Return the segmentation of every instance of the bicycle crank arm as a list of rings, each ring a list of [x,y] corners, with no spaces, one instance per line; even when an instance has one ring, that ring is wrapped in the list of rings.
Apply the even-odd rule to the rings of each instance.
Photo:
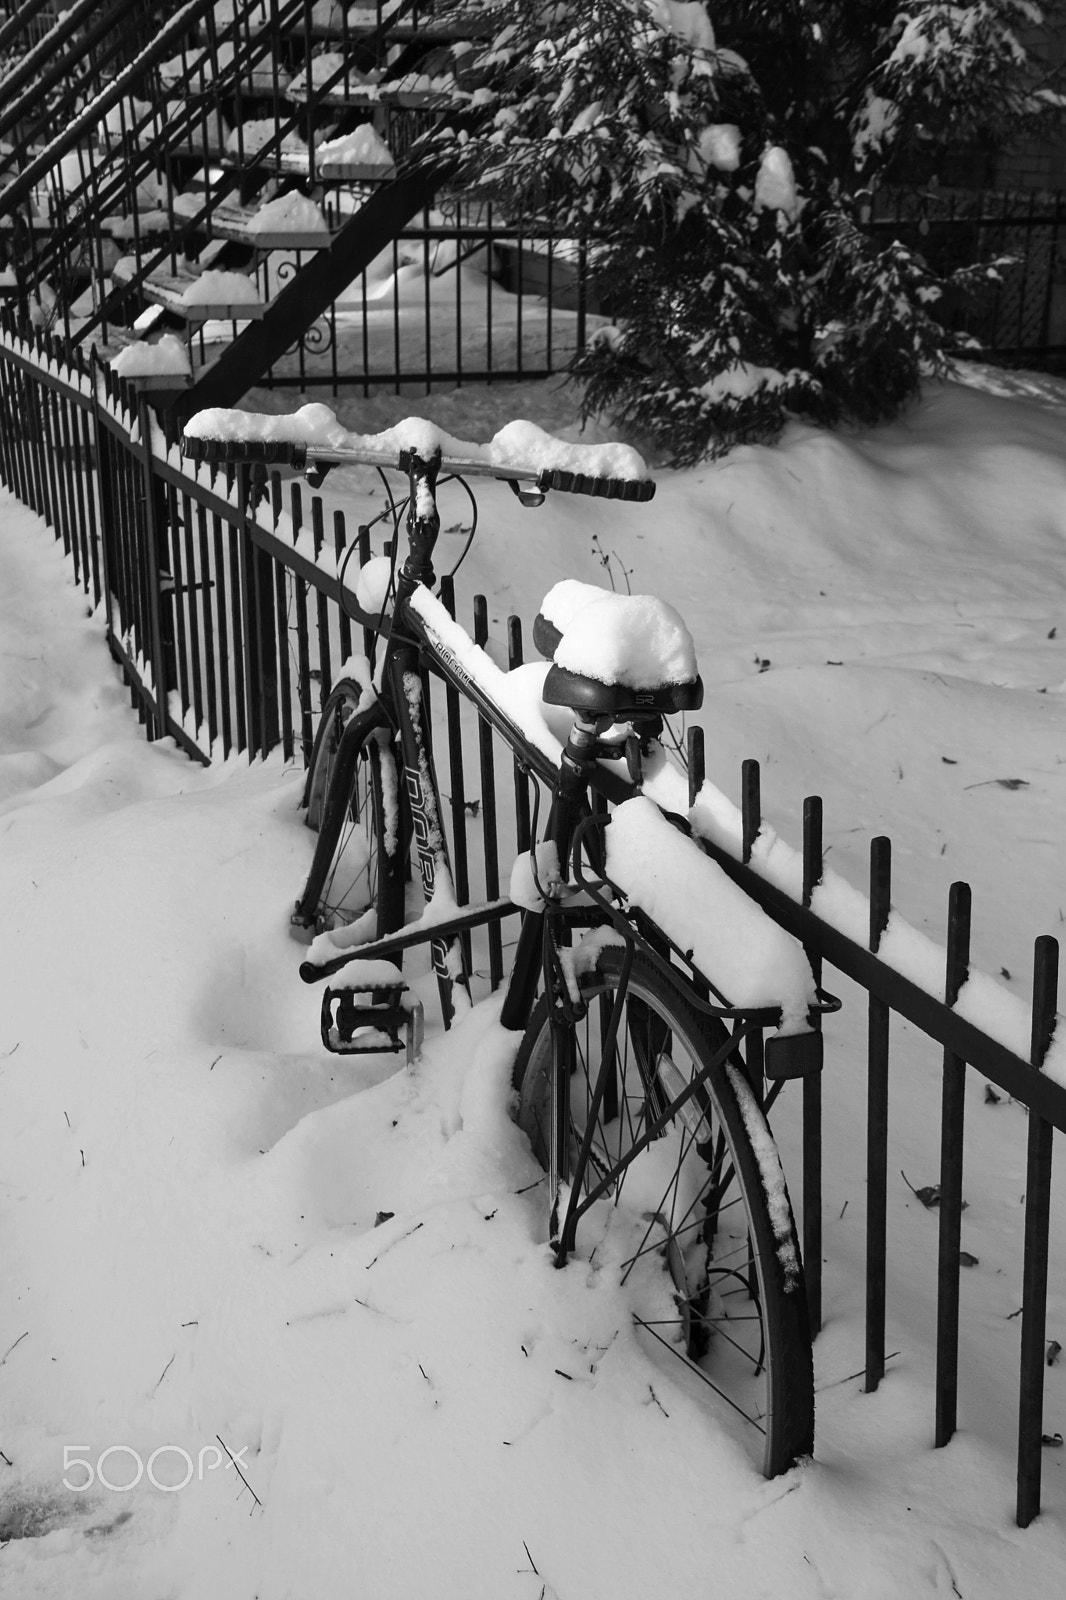
[[[502,919],[520,909],[507,897],[464,909],[446,920],[415,924],[400,932],[375,941],[355,945],[349,950],[319,962],[310,958],[301,963],[299,973],[305,983],[314,983],[337,973],[352,961],[387,959],[418,944],[439,941],[447,942],[454,936],[474,927]]]

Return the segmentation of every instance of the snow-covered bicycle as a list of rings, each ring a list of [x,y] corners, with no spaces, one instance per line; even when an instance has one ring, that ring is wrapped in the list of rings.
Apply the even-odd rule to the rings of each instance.
[[[640,457],[626,446],[573,446],[516,422],[485,446],[468,446],[415,419],[371,438],[345,433],[324,407],[308,407],[289,418],[210,410],[190,419],[182,448],[197,460],[319,473],[342,462],[391,469],[406,476],[406,554],[364,569],[357,592],[363,613],[381,608],[378,660],[350,663],[324,704],[303,792],[308,824],[317,834],[313,863],[292,920],[314,936],[301,973],[325,981],[322,1040],[340,1053],[409,1048],[414,1012],[400,966],[405,948],[428,941],[447,1023],[465,977],[464,939],[472,928],[523,906],[521,929],[500,1020],[520,1036],[513,1074],[516,1116],[548,1178],[550,1246],[560,1267],[599,1228],[632,1288],[635,1320],[745,1420],[764,1474],[775,1476],[812,1451],[814,1423],[811,1341],[801,1256],[782,1166],[764,1112],[762,1074],[755,1083],[739,1046],[769,1028],[762,1054],[767,1077],[778,1081],[818,1067],[813,1014],[836,1003],[816,990],[799,947],[781,994],[738,1004],[704,952],[733,945],[733,971],[742,970],[747,946],[740,923],[764,916],[733,886],[732,912],[706,874],[721,872],[692,838],[681,807],[665,810],[641,790],[664,791],[663,717],[698,707],[703,697],[690,637],[676,611],[650,596],[618,596],[571,580],[555,585],[536,620],[533,639],[551,666],[508,673],[501,671],[433,595],[438,483],[447,475],[502,478],[526,505],[540,505],[550,489],[629,501],[649,501],[655,488]],[[472,907],[455,904],[422,686],[426,667],[476,706],[550,802],[540,840],[534,808],[531,851],[515,864],[510,898]],[[421,886],[423,906],[412,922],[405,905],[410,879]],[[569,713],[564,739],[552,732],[543,709]]]

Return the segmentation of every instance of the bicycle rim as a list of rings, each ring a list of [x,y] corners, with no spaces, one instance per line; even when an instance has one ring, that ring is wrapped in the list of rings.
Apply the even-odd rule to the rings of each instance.
[[[769,1128],[741,1070],[730,1061],[711,1062],[727,1036],[721,1025],[698,1016],[677,985],[638,956],[633,965],[603,1100],[597,1115],[582,1193],[608,1182],[603,1202],[615,1208],[612,1232],[621,1224],[627,1239],[620,1270],[640,1306],[653,1273],[651,1313],[633,1312],[651,1354],[670,1352],[689,1372],[678,1374],[687,1390],[703,1395],[770,1478],[785,1470],[813,1449],[813,1382],[810,1335],[800,1253],[787,1191]],[[581,980],[587,1011],[574,1030],[575,1061],[570,1078],[570,1171],[589,1121],[593,1092],[603,1056],[601,1042],[618,988],[622,952],[609,947],[600,953],[600,969]],[[552,1046],[544,998],[536,1007],[514,1067],[519,1119],[541,1164],[547,1166]],[[646,1130],[704,1067],[707,1077],[642,1153],[626,1159]]]
[[[395,821],[390,831],[386,818],[385,790],[386,776],[396,771],[391,753],[380,734],[372,733],[360,748],[345,803],[339,836],[314,906],[315,932],[358,924],[363,939],[369,941],[389,930],[382,902],[389,876],[386,856],[397,849]],[[358,708],[362,692],[355,683],[345,680],[334,689],[326,704],[316,738],[305,792],[308,827],[318,833],[334,775],[340,741],[347,723]]]

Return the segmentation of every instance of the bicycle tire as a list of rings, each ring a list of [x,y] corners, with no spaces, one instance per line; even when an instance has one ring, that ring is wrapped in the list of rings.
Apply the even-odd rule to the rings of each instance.
[[[790,1201],[769,1127],[740,1065],[712,1059],[729,1038],[722,1024],[697,1013],[681,988],[639,954],[634,959],[615,1048],[614,1096],[604,1095],[582,1192],[615,1171],[651,1116],[666,1110],[695,1072],[709,1066],[704,1082],[649,1146],[615,1177],[603,1201],[625,1209],[639,1244],[622,1262],[624,1282],[641,1262],[658,1256],[669,1272],[676,1316],[656,1325],[634,1318],[728,1403],[721,1416],[746,1419],[736,1427],[767,1478],[774,1477],[812,1453],[814,1438],[813,1368],[810,1330],[800,1251]],[[618,946],[603,947],[595,970],[579,980],[586,1013],[576,1027],[576,1058],[570,1082],[570,1163],[585,1128],[601,1052],[596,1041],[618,987],[623,953]],[[551,1071],[551,1040],[546,996],[535,1007],[513,1068],[518,1118],[541,1165],[547,1167]],[[662,1193],[648,1211],[647,1196]]]
[[[363,943],[395,931],[403,923],[403,876],[397,860],[403,856],[395,760],[385,734],[374,729],[358,749],[336,846],[329,861],[314,867],[298,907],[302,920],[317,933],[358,924]],[[303,796],[307,826],[317,834],[321,829],[328,798],[335,776],[335,764],[343,731],[364,700],[364,690],[353,679],[341,679],[326,700],[314,743]]]

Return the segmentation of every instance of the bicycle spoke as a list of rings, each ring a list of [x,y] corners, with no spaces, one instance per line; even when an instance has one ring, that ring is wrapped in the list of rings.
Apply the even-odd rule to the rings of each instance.
[[[702,1367],[689,1360],[680,1348],[663,1338],[649,1322],[634,1313],[634,1322],[644,1329],[678,1359],[698,1378],[734,1411],[761,1434],[765,1435],[766,1430],[763,1424],[766,1414],[756,1409],[754,1414],[745,1408],[723,1387],[714,1381],[709,1373]]]

